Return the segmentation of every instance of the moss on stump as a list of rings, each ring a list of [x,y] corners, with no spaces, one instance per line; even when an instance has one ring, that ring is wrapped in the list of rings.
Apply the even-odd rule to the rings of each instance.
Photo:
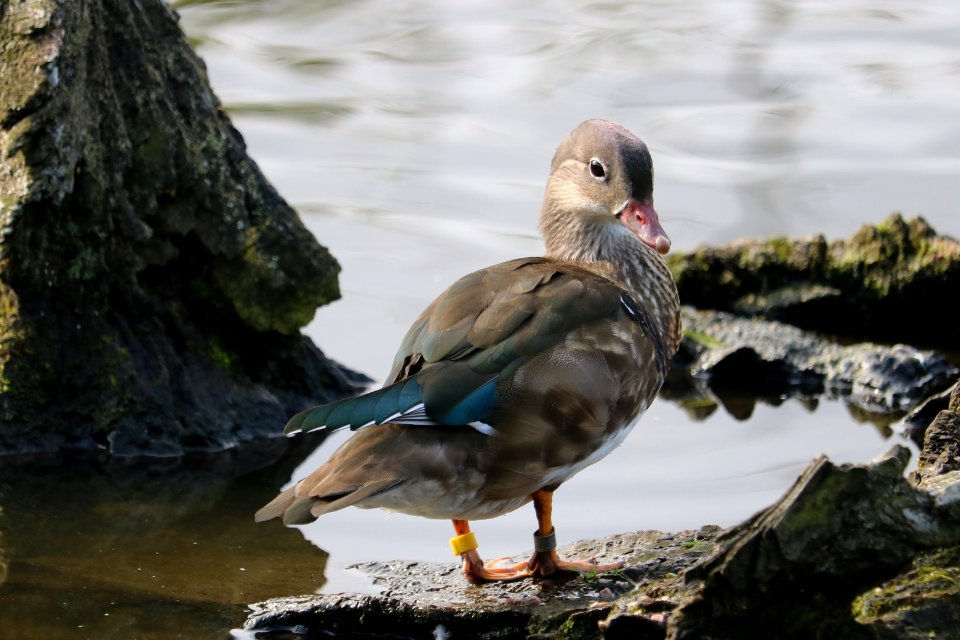
[[[63,0],[28,0],[1,5],[0,16],[0,453],[79,447],[106,447],[117,453],[175,454],[187,450],[224,448],[244,439],[278,433],[288,414],[311,403],[341,396],[352,388],[344,372],[299,333],[318,307],[338,297],[338,265],[261,174],[210,88],[203,64],[190,48],[171,9],[162,0],[67,2]]]

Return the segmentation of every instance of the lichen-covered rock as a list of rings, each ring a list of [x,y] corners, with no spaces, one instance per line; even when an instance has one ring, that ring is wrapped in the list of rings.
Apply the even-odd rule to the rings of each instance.
[[[958,369],[943,356],[904,345],[884,346],[866,343],[843,345],[784,323],[745,318],[722,312],[696,310],[685,306],[683,313],[685,335],[664,391],[665,396],[675,399],[694,412],[704,412],[714,405],[713,397],[747,396],[751,403],[747,409],[731,404],[728,409],[749,415],[754,397],[779,398],[786,394],[801,397],[824,396],[841,399],[857,410],[878,416],[902,414],[952,383]]]
[[[862,593],[854,602],[853,611],[857,622],[870,630],[873,638],[884,640],[909,640],[934,637],[950,637],[943,634],[960,629],[960,546],[954,542],[943,547],[918,553],[901,573]],[[960,422],[957,411],[959,383],[938,399],[938,403],[949,401],[925,430],[916,431],[923,439],[917,470],[910,474],[910,479],[931,497],[935,508],[955,523],[960,522]]]
[[[254,614],[245,625],[246,630],[284,632],[294,637],[380,637],[431,640],[436,638],[465,637],[483,639],[527,637],[526,629],[531,616],[524,606],[505,606],[494,610],[463,607],[440,607],[422,608],[415,604],[388,597],[359,594],[333,594],[280,598],[251,605]]]
[[[747,240],[724,247],[704,247],[690,253],[673,253],[668,259],[684,304],[776,320],[837,335],[878,338],[888,341],[918,342],[929,346],[960,347],[960,336],[955,317],[935,309],[932,301],[952,299],[960,286],[960,244],[955,239],[937,234],[921,217],[907,222],[895,213],[875,226],[863,226],[852,238],[828,243],[822,235],[806,239],[775,238],[763,241]]]
[[[864,626],[863,608],[876,612],[881,606],[864,604],[863,595],[897,576],[926,553],[960,545],[960,512],[955,508],[960,499],[960,491],[944,490],[945,500],[923,489],[913,487],[902,476],[911,453],[901,446],[873,465],[834,465],[822,458],[810,466],[778,503],[728,531],[719,539],[717,553],[687,571],[684,578],[697,592],[680,603],[667,622],[668,639],[768,637],[789,638],[827,637],[846,638],[877,637],[876,630]],[[955,626],[940,626],[936,618],[926,618],[924,623],[940,633],[948,633]],[[854,600],[861,602],[859,618],[854,616]],[[960,473],[952,482],[960,487]]]
[[[336,261],[319,245],[246,154],[244,144],[209,88],[205,70],[178,27],[176,14],[162,0],[69,2],[62,0],[26,0],[4,4],[0,14],[0,453],[75,447],[104,447],[121,454],[166,454],[223,448],[252,437],[278,433],[290,412],[353,390],[349,378],[298,332],[318,306],[338,297]]]
[[[951,398],[956,397],[957,392],[960,388],[960,384],[956,384],[938,393],[931,396],[909,413],[903,420],[903,434],[914,442],[919,449],[923,447],[925,433],[927,428],[941,411],[946,410],[954,404]]]
[[[960,470],[960,414],[947,410],[939,413],[926,430],[924,438],[924,444],[918,460],[918,473],[921,478],[943,474],[953,471]]]
[[[299,636],[314,637],[332,633],[341,636],[394,634],[409,638],[464,637],[479,638],[600,638],[602,624],[611,614],[622,617],[610,633],[640,624],[648,624],[652,633],[663,636],[663,625],[640,614],[640,610],[665,611],[675,606],[676,594],[683,589],[679,574],[713,549],[718,527],[705,527],[701,530],[667,534],[651,531],[619,535],[599,540],[578,542],[560,549],[561,557],[596,557],[601,563],[622,560],[626,565],[623,570],[607,575],[472,586],[465,582],[458,563],[382,562],[361,564],[356,568],[368,576],[381,595],[333,594],[279,598],[251,605],[253,612],[243,627],[251,631],[292,630]],[[646,594],[671,594],[672,599],[655,599],[649,595],[624,598],[640,589]],[[630,621],[626,617],[645,618]]]
[[[856,621],[870,629],[877,640],[924,640],[930,638],[949,637],[950,632],[960,630],[960,545],[920,554],[911,562],[908,570],[859,596],[854,603],[853,609]]]

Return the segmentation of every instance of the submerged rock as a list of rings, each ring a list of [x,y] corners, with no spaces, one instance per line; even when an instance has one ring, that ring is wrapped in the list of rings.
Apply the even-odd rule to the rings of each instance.
[[[66,448],[106,448],[115,453],[167,455],[229,447],[245,439],[278,434],[288,415],[310,404],[339,397],[354,389],[350,375],[328,359],[298,330],[311,319],[317,306],[338,298],[337,264],[261,174],[210,88],[204,68],[177,25],[177,15],[161,0],[68,2],[64,0],[29,0],[4,4],[0,14],[0,270],[0,454]]]
[[[954,316],[937,308],[935,301],[952,299],[960,286],[960,244],[955,239],[937,234],[922,217],[907,221],[895,213],[877,225],[862,227],[853,237],[828,243],[822,235],[804,239],[774,238],[767,240],[746,240],[724,247],[704,247],[690,253],[671,254],[668,260],[676,280],[681,299],[686,305],[762,317],[832,334],[954,348],[960,345],[960,336]]]
[[[811,398],[821,395],[840,399],[867,415],[901,415],[952,383],[957,374],[957,368],[941,355],[904,345],[886,346],[868,344],[842,345],[811,332],[778,322],[744,318],[723,312],[700,311],[687,307],[683,314],[685,337],[664,390],[665,397],[677,400],[695,412],[701,412],[714,403],[714,397],[747,397],[751,402],[757,397],[780,398],[785,395]]]

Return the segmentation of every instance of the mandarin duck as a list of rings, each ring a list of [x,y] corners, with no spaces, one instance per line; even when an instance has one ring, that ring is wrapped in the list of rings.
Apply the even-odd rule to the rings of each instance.
[[[383,389],[304,411],[291,418],[285,433],[346,429],[358,430],[320,467],[258,511],[256,521],[279,518],[286,524],[308,523],[325,514],[349,506],[386,509],[424,517],[452,520],[456,536],[450,542],[470,582],[505,581],[546,576],[558,571],[600,572],[620,566],[561,560],[557,555],[551,512],[553,492],[574,474],[604,457],[623,441],[636,419],[656,397],[680,340],[681,330],[677,289],[662,257],[671,247],[653,205],[653,162],[645,144],[626,129],[608,120],[588,120],[568,134],[554,155],[539,222],[545,242],[545,257],[520,258],[483,269],[459,279],[426,308],[405,336]],[[497,517],[532,501],[537,519],[533,558],[520,564],[483,563],[468,521]]]

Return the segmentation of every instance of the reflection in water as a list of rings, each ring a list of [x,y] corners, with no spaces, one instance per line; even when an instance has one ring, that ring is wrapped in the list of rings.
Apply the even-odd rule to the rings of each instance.
[[[289,477],[294,467],[317,445],[318,438],[261,442],[222,454],[170,459],[108,459],[94,455],[10,457],[0,459],[0,504],[3,508],[2,529],[9,567],[7,581],[0,589],[0,636],[7,638],[61,638],[68,629],[76,637],[128,639],[186,637],[222,637],[243,618],[243,605],[269,597],[313,592],[323,586],[326,554],[306,542],[298,531],[281,527],[258,527],[251,516]]]
[[[711,417],[720,407],[736,421],[747,421],[752,418],[759,404],[771,407],[778,407],[788,400],[792,400],[812,414],[816,411],[820,404],[824,392],[809,394],[797,388],[784,390],[783,392],[766,394],[746,393],[740,390],[724,388],[713,388],[703,381],[680,383],[675,376],[672,385],[667,387],[661,392],[661,396],[680,406],[693,421],[704,421]],[[852,403],[842,402],[852,421],[861,424],[865,423],[873,426],[881,438],[886,439],[894,434],[893,426],[903,418],[904,412],[888,413],[871,412]]]
[[[836,3],[789,3],[784,0],[679,1],[666,3],[508,2],[180,0],[184,26],[205,60],[215,87],[263,170],[342,264],[343,301],[322,309],[308,331],[329,355],[360,371],[385,373],[405,329],[444,284],[480,266],[541,251],[534,228],[544,177],[558,136],[586,117],[611,117],[647,138],[657,161],[657,204],[678,250],[707,241],[718,245],[744,235],[824,233],[839,238],[895,209],[925,215],[941,233],[960,234],[956,106],[960,97],[956,3],[891,0],[880,13],[871,0]],[[254,446],[220,456],[165,461],[0,459],[0,574],[5,559],[9,575],[0,589],[0,634],[5,638],[121,638],[220,637],[241,618],[242,604],[270,596],[314,591],[324,583],[324,556],[293,530],[253,523],[252,514],[282,486],[312,445],[300,439]],[[656,403],[620,449],[570,482],[558,507],[567,539],[649,527],[673,530],[715,522],[728,525],[775,500],[812,456],[825,451],[836,461],[864,461],[889,446],[836,402],[791,402],[774,393],[759,402],[722,390],[683,400],[696,424],[668,403]],[[433,559],[448,535],[447,523],[436,523],[353,510],[305,532],[331,548],[330,566],[379,557]],[[509,554],[529,535],[529,513],[517,513],[484,528],[485,548]],[[344,571],[327,569],[332,584]],[[318,451],[314,467],[333,449]]]
[[[799,146],[796,138],[806,107],[784,77],[766,71],[765,66],[778,37],[788,31],[794,12],[789,3],[775,0],[757,0],[759,18],[755,30],[734,47],[734,63],[730,68],[730,84],[734,91],[742,95],[746,102],[766,105],[752,114],[752,121],[741,141],[747,156],[754,162],[776,170],[762,173],[757,179],[743,182],[733,188],[742,210],[742,217],[732,228],[737,236],[748,237],[755,236],[763,230],[790,228],[782,218],[794,214],[794,208],[784,202],[784,183],[798,167]],[[758,227],[760,219],[764,223]]]

